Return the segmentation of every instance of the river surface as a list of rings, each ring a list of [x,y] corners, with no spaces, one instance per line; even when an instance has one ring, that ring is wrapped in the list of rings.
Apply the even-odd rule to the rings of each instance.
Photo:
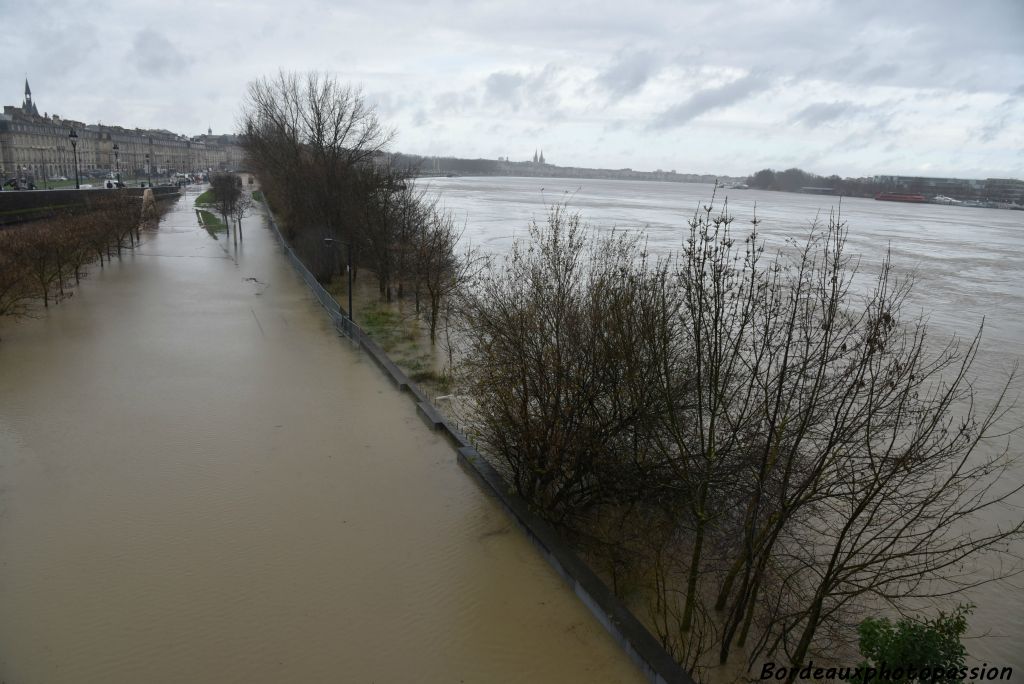
[[[6,684],[301,682],[639,682],[640,673],[495,504],[456,463],[452,448],[422,424],[408,398],[398,393],[368,359],[339,338],[258,217],[249,218],[242,245],[215,240],[197,226],[190,192],[133,253],[89,274],[72,298],[30,320],[0,322],[0,676]]]
[[[839,209],[848,226],[848,252],[861,258],[862,284],[875,275],[887,249],[891,249],[894,266],[901,272],[916,268],[918,281],[908,311],[925,311],[930,317],[930,330],[938,341],[957,335],[972,337],[984,317],[985,327],[981,350],[973,367],[982,400],[990,400],[1024,353],[1024,212],[937,205],[884,202],[860,198],[844,198],[840,207],[834,197],[764,191],[719,189],[717,203],[728,200],[728,213],[736,217],[733,231],[746,231],[754,214],[763,221],[758,230],[770,247],[781,247],[787,238],[803,238],[814,219],[827,221],[831,209]],[[505,253],[516,238],[526,237],[529,221],[545,222],[548,205],[565,202],[596,229],[642,230],[652,255],[678,251],[687,228],[686,222],[702,204],[710,202],[714,188],[710,185],[636,181],[490,177],[430,179],[428,185],[465,226],[463,240],[487,253]],[[970,621],[972,634],[986,636],[967,640],[972,659],[1024,669],[1024,578],[979,587],[964,597],[978,605]],[[1016,510],[989,511],[989,521],[1021,519],[1024,497],[1018,497]],[[1006,425],[1024,425],[1024,399],[1009,414]],[[1011,437],[1010,452],[1019,455],[1024,444],[1024,433]],[[1024,545],[1010,551],[1024,558]],[[987,448],[1006,447],[1005,441]]]

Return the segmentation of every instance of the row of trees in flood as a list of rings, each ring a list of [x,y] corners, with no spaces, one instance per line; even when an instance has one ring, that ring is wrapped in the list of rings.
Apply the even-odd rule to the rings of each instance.
[[[412,185],[408,172],[389,164],[384,150],[392,136],[357,92],[325,76],[283,74],[251,83],[242,119],[246,153],[293,246],[317,277],[327,282],[352,251],[354,268],[372,270],[382,300],[411,296],[424,303],[434,337],[444,299],[453,300],[458,378],[469,427],[482,450],[539,513],[575,537],[603,564],[619,592],[650,604],[649,618],[666,647],[693,672],[713,661],[776,659],[802,665],[816,650],[854,641],[857,618],[888,605],[904,610],[981,581],[965,569],[983,553],[999,553],[1023,531],[1018,514],[1006,526],[976,526],[975,517],[1001,505],[1020,488],[999,479],[1015,464],[995,445],[1004,404],[977,405],[970,373],[980,336],[933,349],[923,319],[909,316],[905,304],[913,279],[898,277],[889,261],[879,265],[865,293],[853,285],[863,275],[845,251],[845,228],[836,217],[777,254],[767,254],[757,230],[735,231],[731,217],[709,205],[691,219],[680,254],[653,260],[635,236],[596,236],[561,206],[504,260],[492,260],[474,282],[467,283],[471,261],[457,256],[458,225]]]
[[[46,307],[70,295],[71,288],[79,283],[86,265],[97,261],[102,265],[115,256],[120,257],[123,250],[133,248],[141,238],[140,229],[144,223],[158,221],[158,210],[151,198],[145,206],[136,198],[123,193],[112,193],[107,197],[95,199],[88,211],[60,214],[54,217],[0,230],[0,316],[20,316],[28,314],[39,301]]]
[[[774,254],[767,252],[754,219],[749,230],[736,230],[733,218],[709,205],[692,217],[679,254],[654,260],[634,235],[596,235],[560,206],[502,261],[494,261],[462,299],[462,386],[471,399],[467,417],[482,451],[502,469],[510,485],[545,517],[574,536],[603,564],[618,591],[650,605],[650,620],[666,647],[697,676],[710,663],[773,661],[803,665],[813,654],[855,641],[857,620],[880,609],[916,610],[993,577],[970,573],[980,555],[1001,553],[1023,533],[1020,512],[997,513],[1022,487],[1010,474],[1016,463],[1001,423],[1015,372],[987,406],[978,400],[971,373],[981,335],[940,344],[929,337],[925,320],[907,310],[913,277],[899,276],[888,259],[866,274],[846,252],[846,229],[836,216]]]
[[[236,243],[242,232],[242,221],[252,211],[253,199],[251,193],[244,191],[241,177],[233,173],[221,172],[212,174],[208,193],[212,198],[212,206],[220,215],[223,223],[227,230],[233,233]]]
[[[362,268],[373,272],[381,298],[389,302],[396,298],[413,297],[419,312],[421,305],[430,325],[431,339],[435,340],[443,301],[454,289],[463,270],[455,249],[461,232],[451,216],[412,184],[413,170],[391,166],[385,150],[395,134],[384,126],[358,90],[318,73],[295,74],[282,72],[273,78],[263,78],[250,83],[241,118],[244,146],[251,166],[261,180],[263,192],[282,222],[286,238],[317,278],[327,283],[351,253],[354,276]]]

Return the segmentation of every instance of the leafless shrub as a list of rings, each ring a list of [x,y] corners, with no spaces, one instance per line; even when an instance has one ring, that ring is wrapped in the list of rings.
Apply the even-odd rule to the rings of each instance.
[[[651,486],[660,466],[650,461],[650,430],[661,407],[652,382],[656,359],[650,358],[644,337],[658,328],[661,312],[655,307],[665,283],[664,271],[646,268],[646,258],[637,240],[620,235],[603,238],[589,251],[587,247],[588,233],[577,216],[555,206],[545,226],[532,225],[529,245],[517,244],[506,259],[483,273],[478,287],[466,297],[463,311],[470,347],[462,363],[473,400],[473,423],[486,452],[500,463],[517,493],[527,499],[547,518],[566,525],[595,506],[637,496],[638,475],[646,475]],[[644,494],[656,497],[659,492],[654,486]]]
[[[114,250],[120,255],[123,248],[137,245],[142,217],[139,199],[116,191],[109,196],[96,199],[88,212],[60,215],[53,218],[0,230],[0,316],[24,316],[30,312],[32,302],[41,298],[45,309],[69,295],[69,288],[80,281],[85,265],[99,259],[101,266]],[[159,210],[152,212],[151,223],[159,221]]]

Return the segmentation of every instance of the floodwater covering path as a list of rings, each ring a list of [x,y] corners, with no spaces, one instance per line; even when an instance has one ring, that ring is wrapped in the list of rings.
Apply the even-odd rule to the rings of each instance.
[[[0,679],[10,684],[208,682],[640,682],[635,667],[499,509],[457,465],[451,448],[418,420],[412,402],[394,390],[370,360],[339,339],[257,216],[247,219],[244,240],[238,248],[197,228],[190,192],[135,252],[101,270],[95,266],[71,299],[32,320],[0,323]]]

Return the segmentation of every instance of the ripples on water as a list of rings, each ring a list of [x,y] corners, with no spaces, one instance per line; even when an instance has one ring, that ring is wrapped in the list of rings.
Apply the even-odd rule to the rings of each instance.
[[[748,230],[755,211],[761,222],[759,231],[769,247],[781,247],[787,237],[802,238],[813,220],[827,221],[830,210],[839,209],[849,228],[847,251],[861,259],[861,283],[866,287],[879,268],[887,249],[891,249],[896,272],[917,271],[917,283],[907,311],[917,308],[929,315],[931,335],[938,341],[973,336],[984,318],[984,339],[974,368],[982,401],[991,399],[1024,353],[1024,214],[1018,211],[886,202],[860,198],[839,198],[767,191],[718,189],[717,203],[728,201],[729,213],[737,219],[733,230]],[[714,188],[709,185],[635,181],[535,178],[431,178],[429,187],[440,194],[442,201],[466,226],[464,240],[494,254],[507,251],[515,239],[525,237],[530,220],[544,221],[550,204],[565,202],[595,228],[643,230],[650,252],[655,255],[678,251],[687,228],[686,223],[703,204],[710,202]],[[978,606],[972,621],[973,633],[991,632],[990,636],[968,644],[973,657],[1024,669],[1024,590],[1019,579],[1010,584],[981,586],[969,596]],[[1023,401],[1007,416],[1007,425],[1024,425]],[[1024,435],[1013,436],[1010,451],[1019,455]],[[997,512],[1008,520],[1023,515],[1020,509]],[[1024,546],[1012,550],[1024,557]]]

